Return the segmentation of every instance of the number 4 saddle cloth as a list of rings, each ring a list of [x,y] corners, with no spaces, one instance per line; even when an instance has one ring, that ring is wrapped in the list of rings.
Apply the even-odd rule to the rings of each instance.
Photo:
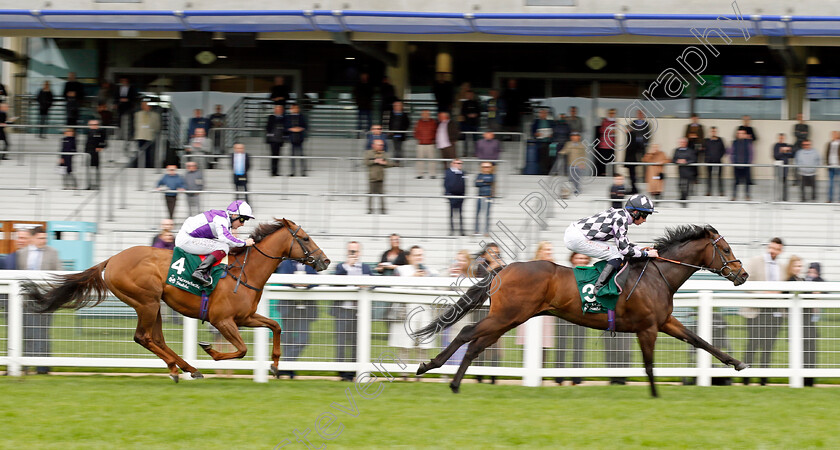
[[[584,313],[605,313],[616,308],[617,301],[622,291],[619,283],[623,283],[626,278],[626,262],[621,268],[597,294],[594,291],[594,286],[607,261],[599,261],[593,266],[578,266],[574,268],[574,273],[582,302],[582,309]]]
[[[203,290],[207,295],[214,290],[220,278],[224,277],[225,269],[225,265],[218,261],[211,269],[212,285],[206,288],[192,278],[192,274],[206,256],[195,255],[188,253],[177,247],[173,251],[173,256],[167,276],[167,284],[169,284],[196,295],[201,295]]]

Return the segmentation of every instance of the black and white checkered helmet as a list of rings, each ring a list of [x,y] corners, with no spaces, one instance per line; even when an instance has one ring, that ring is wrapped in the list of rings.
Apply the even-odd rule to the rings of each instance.
[[[630,197],[626,203],[625,209],[632,211],[638,211],[643,212],[648,214],[655,213],[653,201],[645,195],[638,194]]]

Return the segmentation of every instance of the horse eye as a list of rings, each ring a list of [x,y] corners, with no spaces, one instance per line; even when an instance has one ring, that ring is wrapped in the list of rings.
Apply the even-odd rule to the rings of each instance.
[[[307,242],[311,241],[310,240],[310,239],[308,236],[303,239],[303,240]]]
[[[730,253],[730,249],[729,248],[725,248],[727,249],[724,249],[724,253],[728,254]]]

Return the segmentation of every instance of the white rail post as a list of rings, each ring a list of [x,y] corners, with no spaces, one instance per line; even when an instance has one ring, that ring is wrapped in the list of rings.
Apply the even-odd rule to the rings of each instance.
[[[523,377],[523,386],[536,387],[542,385],[542,356],[543,326],[543,316],[539,316],[530,318],[525,324],[524,358],[525,375]]]
[[[357,376],[362,373],[368,370],[370,366],[372,333],[371,323],[372,319],[372,303],[370,295],[370,288],[366,287],[360,287],[358,293],[357,316],[357,351],[356,370]]]
[[[193,318],[185,317],[183,324],[183,356],[185,361],[192,365],[194,365],[197,358],[197,336],[198,320]]]
[[[803,310],[801,306],[801,299],[798,292],[793,294],[789,308],[788,330],[789,340],[789,369],[791,374],[789,378],[789,385],[793,388],[802,388],[804,384],[803,370]]]
[[[713,342],[713,307],[712,303],[713,297],[713,292],[708,290],[699,291],[698,318],[698,323],[697,327],[699,336],[708,342]],[[696,349],[697,369],[697,386],[711,386],[711,378],[709,370],[712,366],[712,356],[706,351],[700,348]]]
[[[253,378],[256,383],[268,383],[268,371],[269,367],[268,356],[268,338],[269,330],[264,327],[254,328],[254,374]],[[257,313],[266,317],[269,317],[269,301],[266,297],[266,291],[263,289],[257,309]]]
[[[22,302],[22,297],[20,293],[20,283],[16,279],[9,282],[10,288],[8,300],[8,308],[7,331],[8,340],[7,345],[7,354],[9,358],[8,373],[11,376],[21,376],[22,373],[20,359],[22,356],[23,343],[22,334],[23,329],[22,324],[23,313]]]

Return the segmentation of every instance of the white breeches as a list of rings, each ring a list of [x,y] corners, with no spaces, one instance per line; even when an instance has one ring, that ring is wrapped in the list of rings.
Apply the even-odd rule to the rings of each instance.
[[[617,258],[623,259],[624,257],[614,243],[603,241],[591,240],[586,237],[582,231],[572,223],[566,230],[564,236],[564,242],[566,247],[571,251],[586,255],[596,259],[609,260]]]
[[[188,232],[182,230],[177,235],[175,241],[176,246],[191,254],[200,255],[206,255],[218,250],[228,253],[230,248],[227,243],[211,239],[191,237]]]

